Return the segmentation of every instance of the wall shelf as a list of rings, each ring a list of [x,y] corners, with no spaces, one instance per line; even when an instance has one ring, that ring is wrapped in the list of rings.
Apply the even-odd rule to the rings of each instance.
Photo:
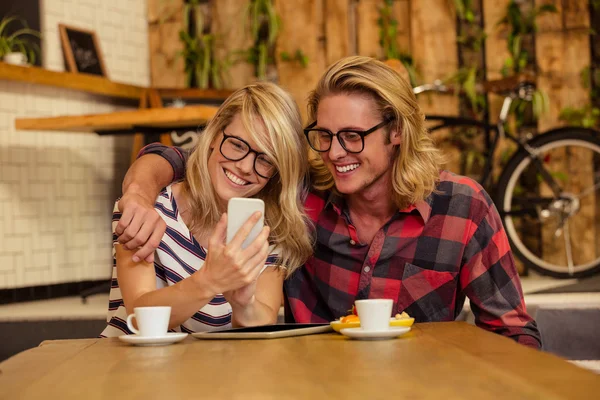
[[[145,88],[138,86],[113,82],[108,79],[102,77],[86,74],[53,71],[33,66],[18,66],[0,62],[0,79],[5,80],[25,82],[75,90],[105,96],[116,98],[139,100]]]
[[[130,134],[135,132],[154,131],[167,132],[174,129],[181,128],[195,129],[204,124],[216,114],[217,106],[198,105],[179,108],[155,108],[99,114],[75,116],[67,116],[43,118],[17,118],[15,122],[16,130],[29,130],[71,132],[95,132],[101,134]]]

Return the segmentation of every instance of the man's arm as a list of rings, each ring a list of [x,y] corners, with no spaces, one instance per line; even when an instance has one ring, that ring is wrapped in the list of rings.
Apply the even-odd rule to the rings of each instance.
[[[463,266],[460,273],[460,283],[464,292],[469,298],[477,326],[505,336],[513,338],[517,342],[537,349],[541,348],[541,339],[539,331],[533,318],[527,314],[520,281],[508,240],[499,215],[495,207],[491,205],[485,217],[477,226],[476,230],[470,238],[465,253],[467,261]]]
[[[138,249],[133,256],[134,262],[144,259],[148,262],[154,262],[154,251],[157,247],[166,229],[166,225],[154,209],[155,200],[161,189],[173,181],[181,179],[185,174],[185,164],[188,154],[185,150],[169,147],[156,143],[145,147],[127,173],[122,186],[123,194],[118,204],[122,216],[115,230],[119,242],[127,249],[131,250]]]

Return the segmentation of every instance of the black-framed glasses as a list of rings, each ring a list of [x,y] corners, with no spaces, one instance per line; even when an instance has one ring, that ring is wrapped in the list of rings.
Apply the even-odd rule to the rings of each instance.
[[[243,159],[251,153],[255,154],[254,165],[253,163],[254,170],[261,178],[269,179],[276,175],[277,170],[266,154],[253,150],[246,141],[236,136],[228,135],[223,131],[223,139],[220,146],[220,153],[227,159],[231,161],[239,161]]]
[[[385,120],[373,127],[365,131],[346,129],[334,133],[326,129],[320,128],[314,128],[318,122],[316,121],[305,128],[304,132],[311,148],[318,152],[326,152],[330,150],[333,137],[336,136],[343,149],[349,153],[359,153],[363,151],[364,147],[364,138],[373,132],[386,125],[392,120],[386,118]]]

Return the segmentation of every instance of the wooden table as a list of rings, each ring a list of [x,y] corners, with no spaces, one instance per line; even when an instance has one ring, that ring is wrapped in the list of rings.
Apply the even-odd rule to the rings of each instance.
[[[49,341],[0,363],[0,398],[5,399],[159,399],[225,398],[230,399],[321,399],[325,398],[388,399],[406,398],[411,399],[597,399],[600,395],[600,377],[554,356],[521,346],[506,338],[486,332],[466,323],[452,322],[416,325],[410,334],[401,339],[384,341],[353,341],[335,333],[273,340],[202,341],[189,337],[182,343],[164,347],[131,347],[115,339],[100,339]]]

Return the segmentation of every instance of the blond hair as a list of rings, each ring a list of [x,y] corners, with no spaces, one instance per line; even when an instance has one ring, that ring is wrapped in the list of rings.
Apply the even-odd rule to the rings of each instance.
[[[424,124],[424,116],[408,81],[392,68],[381,62],[369,57],[351,56],[342,59],[330,66],[308,98],[308,112],[311,119],[315,121],[320,100],[329,95],[346,94],[368,95],[374,100],[376,109],[383,119],[390,121],[390,131],[395,129],[401,133],[401,143],[396,150],[392,172],[393,198],[396,205],[402,208],[428,197],[434,190],[439,178],[440,167],[442,160],[440,151],[436,148]],[[320,158],[313,155],[310,160],[313,174],[313,185],[320,190],[334,189],[333,177]]]
[[[259,148],[266,154],[276,167],[278,172],[255,197],[265,201],[265,222],[271,229],[269,242],[279,250],[279,266],[285,269],[287,277],[312,254],[312,243],[307,231],[307,218],[304,212],[303,203],[307,193],[307,175],[308,171],[307,148],[302,132],[301,118],[297,105],[289,94],[275,84],[260,81],[238,90],[228,97],[208,124],[201,135],[197,145],[189,157],[184,185],[184,189],[190,201],[192,230],[211,230],[219,219],[223,210],[219,209],[219,201],[208,171],[208,161],[211,151],[219,151],[219,143],[214,143],[219,135],[231,122],[235,116],[239,114],[244,127]]]

